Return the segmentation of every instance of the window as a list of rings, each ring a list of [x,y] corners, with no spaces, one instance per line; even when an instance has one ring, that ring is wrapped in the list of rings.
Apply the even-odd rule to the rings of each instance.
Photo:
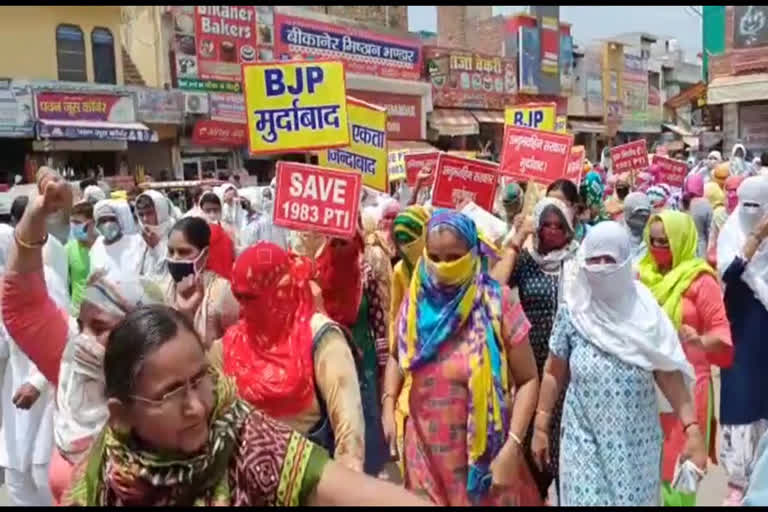
[[[93,54],[94,80],[97,83],[116,84],[114,40],[112,34],[108,29],[102,28],[94,28],[91,34],[92,50]]]
[[[82,30],[78,26],[70,25],[59,25],[56,30],[56,43],[58,74],[58,79],[64,81],[78,81],[83,82],[87,81],[87,77],[84,38]]]

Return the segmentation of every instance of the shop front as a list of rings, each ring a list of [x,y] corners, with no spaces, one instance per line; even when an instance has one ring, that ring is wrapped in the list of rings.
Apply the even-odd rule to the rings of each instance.
[[[33,151],[48,164],[56,168],[66,169],[69,179],[80,179],[92,173],[99,173],[108,176],[130,173],[127,161],[128,144],[155,144],[158,139],[157,133],[144,124],[137,122],[133,95],[128,93],[109,94],[103,93],[78,93],[43,90],[35,92],[36,139],[33,144]]]
[[[141,167],[147,175],[156,181],[170,181],[181,174],[181,165],[178,141],[184,118],[185,97],[182,91],[158,89],[142,87],[134,89],[136,103],[137,119],[146,125],[157,134],[157,144],[144,144],[136,142],[128,142],[127,157],[129,168]]]

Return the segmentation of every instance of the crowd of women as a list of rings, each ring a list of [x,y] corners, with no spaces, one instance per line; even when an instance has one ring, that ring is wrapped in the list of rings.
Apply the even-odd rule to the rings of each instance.
[[[675,195],[651,166],[648,190],[634,190],[635,178],[586,167],[580,185],[561,179],[540,190],[534,183],[504,183],[495,214],[507,223],[506,233],[494,240],[458,204],[456,210],[431,208],[422,174],[408,201],[365,193],[356,235],[349,239],[286,230],[271,223],[274,186],[247,191],[229,184],[200,192],[195,206],[184,214],[162,193],[148,190],[129,202],[89,186],[73,200],[73,187],[46,167],[38,173],[38,194],[14,205],[11,226],[0,225],[2,409],[0,460],[11,499],[17,505],[660,505],[692,505],[708,464],[722,464],[729,478],[728,504],[768,504],[757,475],[767,470],[768,400],[764,395],[762,364],[768,357],[759,340],[768,315],[768,178],[714,156],[691,170],[681,192]],[[721,401],[715,402],[712,366],[721,368]]]

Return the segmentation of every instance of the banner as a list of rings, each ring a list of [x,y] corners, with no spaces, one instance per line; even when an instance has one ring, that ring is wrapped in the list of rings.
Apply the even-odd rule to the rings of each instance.
[[[316,166],[284,161],[278,161],[276,173],[276,188],[273,217],[274,224],[285,228],[303,231],[313,231],[332,236],[351,238],[356,232],[362,185],[360,174],[323,168]]]
[[[584,167],[585,147],[580,145],[571,147],[571,152],[566,169],[565,175],[563,177],[571,181],[578,186],[580,183]]]
[[[654,155],[652,158],[652,165],[658,165],[661,169],[659,175],[658,182],[665,183],[671,187],[682,188],[686,177],[688,173],[688,168],[686,162],[673,159],[658,155]]]
[[[161,89],[153,89],[141,87],[135,90],[136,97],[137,115],[138,120],[142,122],[161,124],[182,124],[184,117],[185,95],[179,91],[168,91]]]
[[[388,140],[421,140],[425,138],[422,134],[422,96],[354,90],[347,90],[348,95],[385,108],[387,112],[387,130]]]
[[[531,7],[532,13],[537,19],[537,25],[541,50],[541,62],[538,83],[538,92],[542,94],[560,94],[560,40],[559,5],[538,5]]]
[[[560,82],[561,94],[567,94],[573,92],[575,84],[574,60],[573,51],[573,39],[571,35],[560,33]]]
[[[34,136],[33,92],[29,82],[9,79],[2,79],[0,83],[0,137],[7,138],[25,138]]]
[[[247,132],[245,124],[225,122],[214,120],[200,120],[195,123],[192,138],[193,143],[200,146],[224,146],[239,147],[245,145],[247,140]]]
[[[507,125],[505,128],[500,169],[503,174],[522,180],[530,180],[547,185],[565,176],[567,164],[570,158],[573,141],[573,136],[541,131],[517,126]]]
[[[538,30],[535,28],[523,27],[519,27],[519,91],[524,93],[535,94],[539,93],[538,88],[540,68],[540,59],[541,49]]]
[[[610,153],[612,164],[612,169],[614,174],[620,174],[626,172],[644,171],[648,166],[648,154],[645,139],[640,139],[629,143],[611,148]]]
[[[421,77],[422,63],[422,46],[420,40],[375,33],[371,31],[326,23],[309,19],[279,14],[274,14],[276,38],[274,46],[275,56],[281,60],[288,60],[298,57],[304,59],[334,59],[344,61],[349,72],[359,73],[397,79],[417,80]]]
[[[425,185],[430,185],[434,182],[438,159],[440,152],[432,151],[433,152],[410,153],[406,154],[404,159],[405,163],[406,181],[409,187],[415,186],[418,174],[424,168],[432,172],[431,177],[425,183]]]
[[[344,64],[338,61],[294,62],[280,63],[260,63],[243,66],[249,146],[250,154],[260,154],[343,147],[350,144]]]
[[[195,34],[197,65],[197,78],[214,80],[237,81],[241,80],[241,65],[256,62],[257,58],[256,14],[254,6],[239,5],[211,6],[195,6]]]
[[[465,200],[469,200],[488,211],[492,210],[495,198],[498,178],[498,165],[494,163],[485,161],[468,159],[441,153],[438,158],[435,182],[432,197],[432,206],[448,208],[455,208],[457,204]]]
[[[37,119],[45,120],[90,121],[122,123],[132,123],[136,121],[133,96],[126,96],[98,94],[76,94],[52,92],[40,92],[35,94]]]
[[[546,131],[555,131],[556,119],[556,103],[529,103],[505,108],[505,126],[512,125]]]
[[[246,124],[245,105],[245,99],[242,94],[220,93],[209,93],[210,117],[213,120],[235,123]]]
[[[324,167],[359,171],[362,175],[363,185],[388,194],[389,188],[387,175],[388,169],[388,157],[386,127],[387,115],[385,110],[379,107],[348,96],[347,101],[347,108],[352,139],[349,146],[338,149],[328,149],[319,153],[319,165]]]

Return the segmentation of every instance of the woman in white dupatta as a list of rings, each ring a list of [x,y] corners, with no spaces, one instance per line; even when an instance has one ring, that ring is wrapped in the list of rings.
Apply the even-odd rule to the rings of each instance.
[[[550,343],[550,354],[545,367],[534,426],[535,431],[532,449],[539,465],[549,458],[550,417],[558,395],[570,374],[562,419],[560,455],[560,504],[566,506],[635,505],[656,506],[660,504],[662,430],[659,421],[658,387],[663,392],[661,410],[671,407],[681,419],[688,438],[684,453],[698,467],[706,467],[706,454],[703,437],[699,429],[688,384],[693,382],[694,373],[684,354],[673,326],[648,289],[633,278],[630,239],[625,227],[608,220],[597,225],[588,232],[578,256],[578,274],[574,285],[566,289],[566,299],[558,312]]]
[[[166,263],[168,235],[176,219],[173,205],[167,196],[156,190],[149,190],[136,197],[136,214],[143,243],[140,252],[139,275],[160,281],[166,276],[168,271]]]
[[[138,232],[129,204],[125,200],[108,199],[97,203],[94,208],[94,220],[96,229],[100,235],[92,246],[90,253],[90,266],[92,274],[98,271],[105,272],[108,278],[114,275],[120,276],[124,273],[136,276],[140,275],[141,268],[142,248],[146,246]]]

